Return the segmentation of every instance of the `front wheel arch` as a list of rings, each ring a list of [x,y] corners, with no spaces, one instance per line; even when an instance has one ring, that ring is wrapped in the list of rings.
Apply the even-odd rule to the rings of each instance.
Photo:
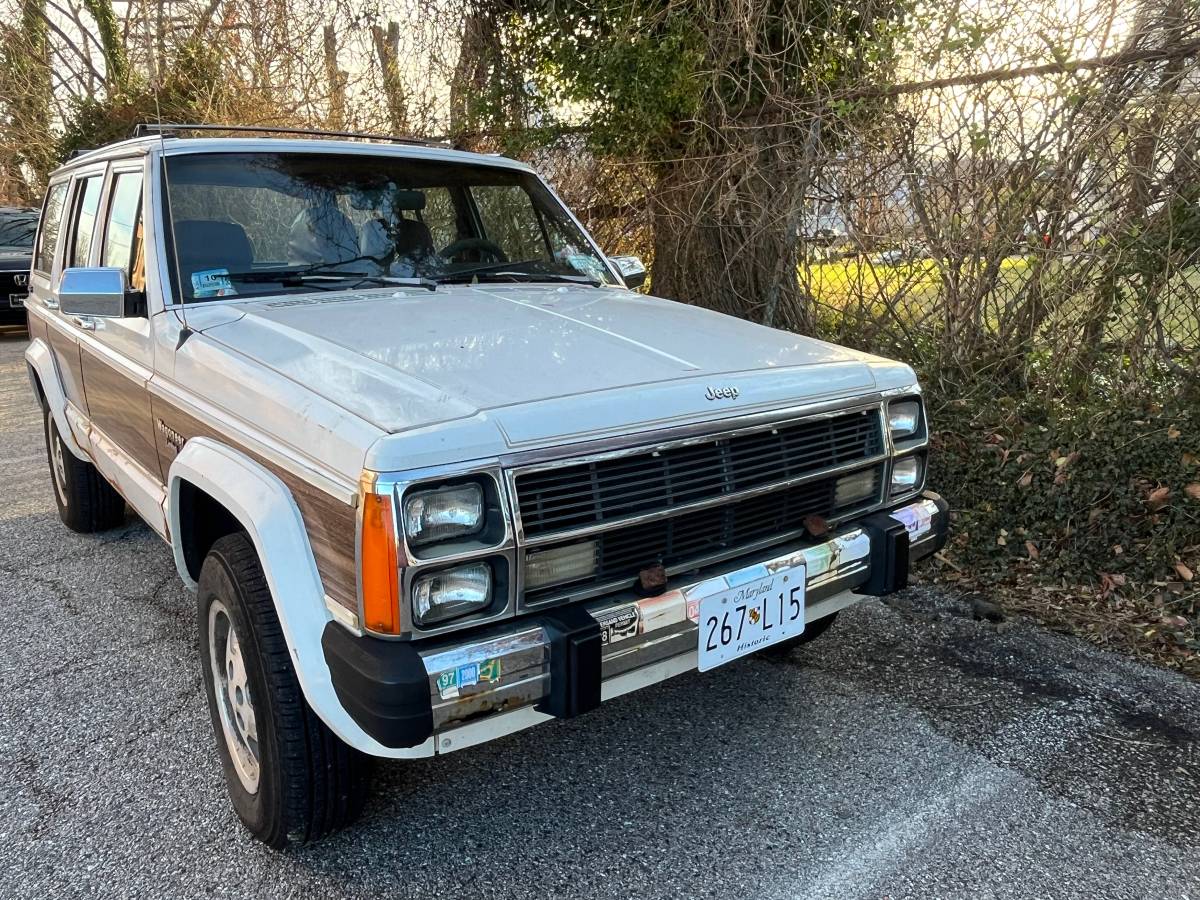
[[[171,465],[168,475],[168,523],[177,570],[190,590],[197,590],[197,579],[190,571],[182,536],[186,530],[181,499],[196,488],[222,509],[253,546],[271,593],[277,616],[302,691],[311,708],[340,739],[356,749],[377,756],[394,755],[357,725],[336,696],[321,640],[325,627],[332,619],[303,519],[289,489],[277,476],[243,452],[205,436],[189,439]]]

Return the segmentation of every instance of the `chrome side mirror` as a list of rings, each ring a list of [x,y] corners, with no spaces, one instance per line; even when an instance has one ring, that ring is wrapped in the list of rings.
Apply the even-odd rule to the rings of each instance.
[[[641,286],[646,280],[647,272],[644,264],[638,256],[615,256],[609,258],[620,274],[626,286],[631,289],[635,289]]]
[[[75,267],[64,270],[58,289],[59,308],[64,314],[95,317],[116,318],[139,314],[136,294],[128,290],[124,270],[114,267]]]

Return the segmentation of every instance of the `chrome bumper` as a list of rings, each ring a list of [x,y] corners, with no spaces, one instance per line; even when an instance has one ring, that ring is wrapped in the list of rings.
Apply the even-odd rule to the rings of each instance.
[[[727,588],[730,575],[751,576],[758,570],[803,562],[807,568],[806,615],[813,622],[860,600],[864,590],[884,594],[895,587],[878,590],[881,533],[865,520],[845,527],[819,543],[804,543],[772,549],[770,556],[749,563],[744,559],[702,570],[658,596],[644,597],[630,592],[608,596],[567,610],[577,618],[583,616],[592,634],[598,622],[600,647],[599,700],[606,700],[696,668],[699,598]],[[465,643],[445,642],[416,651],[427,682],[432,719],[431,734],[416,746],[389,748],[390,757],[421,757],[462,749],[565,714],[561,681],[582,677],[569,667],[573,651],[559,609],[496,626]],[[899,586],[907,576],[907,563],[932,554],[945,539],[947,514],[944,501],[929,493],[903,506],[872,518],[890,524],[894,535],[902,524],[907,540]]]

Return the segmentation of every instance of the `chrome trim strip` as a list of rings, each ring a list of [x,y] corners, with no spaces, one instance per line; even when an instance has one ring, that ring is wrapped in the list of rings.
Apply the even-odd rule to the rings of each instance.
[[[397,473],[364,472],[362,483],[364,491],[388,494],[392,500],[393,522],[398,542],[399,563],[401,567],[400,601],[401,630],[399,635],[373,635],[385,639],[403,639],[432,637],[468,627],[515,617],[519,569],[511,506],[506,491],[506,483],[497,460],[476,460],[462,463]],[[439,556],[419,556],[409,545],[402,526],[401,504],[406,493],[411,489],[422,484],[455,479],[460,477],[490,478],[494,483],[503,524],[503,534],[499,542],[461,552]],[[507,596],[502,607],[485,615],[473,615],[431,628],[417,627],[412,614],[410,590],[413,578],[429,568],[444,568],[475,559],[498,556],[505,558],[509,567]],[[363,611],[360,578],[358,588],[360,616]],[[361,540],[361,509],[359,515],[357,542]]]
[[[881,406],[884,400],[883,393],[874,392],[847,397],[831,398],[788,406],[750,412],[735,412],[726,416],[710,415],[702,421],[664,427],[650,427],[645,430],[531,450],[524,450],[502,455],[499,462],[507,469],[527,469],[543,463],[562,464],[569,460],[589,461],[594,456],[601,458],[610,452],[620,455],[625,449],[632,452],[685,442],[690,438],[720,437],[728,433],[759,430],[797,420],[824,416]],[[919,387],[905,388],[905,393],[919,393]]]
[[[570,465],[582,464],[684,446],[689,446],[792,425],[808,421],[873,410],[883,411],[876,394],[868,401],[864,403],[861,396],[852,399],[851,405],[846,406],[846,399],[774,410],[770,413],[736,418],[756,421],[732,428],[724,428],[714,431],[712,427],[724,425],[730,420],[711,420],[698,426],[690,426],[688,436],[664,438],[659,431],[659,440],[630,444],[630,439],[636,439],[638,435],[626,435],[620,448],[595,451],[583,454],[562,452],[562,448],[554,448],[552,457],[539,460],[534,458],[502,459],[507,469],[518,475]],[[548,451],[534,451],[521,457],[543,455]],[[653,439],[654,432],[646,436]]]
[[[666,568],[667,576],[674,576],[782,545],[800,538],[806,534],[806,530],[802,527],[728,550],[706,555],[687,562]],[[570,584],[565,584],[562,591],[530,602],[524,597],[524,551],[522,551],[522,589],[518,596],[518,606],[523,611],[539,610],[570,602],[582,601],[629,587],[631,579],[627,577],[612,580],[580,589],[572,589]],[[869,513],[880,505],[878,494],[871,504],[865,504],[828,522],[831,528]]]
[[[757,487],[721,494],[713,497],[647,513],[609,520],[605,522],[549,533],[524,540],[523,547],[534,548],[549,543],[556,543],[584,537],[600,532],[610,531],[683,515],[688,513],[725,505],[775,492],[799,485],[843,474],[861,468],[866,469],[877,465],[888,458],[885,453],[801,476],[797,476]],[[519,517],[519,497],[514,496],[514,513]]]
[[[689,614],[699,598],[688,594],[715,588],[733,573],[803,556],[808,571],[809,596],[805,612],[810,621],[821,619],[863,599],[849,589],[865,581],[869,572],[870,540],[860,528],[852,528],[819,544],[809,544],[749,565],[705,574],[658,597],[644,598],[628,594],[599,601],[586,607],[599,620],[631,611],[636,627],[603,645],[603,667],[611,674],[602,681],[601,698],[605,701],[697,668],[697,624]],[[492,631],[479,639],[457,644],[444,642],[421,653],[429,680],[436,725],[434,735],[419,747],[396,751],[390,755],[409,758],[464,749],[552,719],[535,707],[549,690],[549,640],[541,624],[513,624],[509,633]],[[934,501],[924,499],[891,512],[907,526],[915,548],[927,546],[936,536],[939,512]],[[463,693],[453,681],[462,666],[478,665],[492,661],[494,678],[465,681],[465,687],[477,689]]]
[[[866,467],[883,461],[890,455],[891,447],[887,437],[885,410],[881,402],[838,408],[799,418],[778,420],[768,423],[731,430],[717,431],[682,439],[631,446],[616,450],[558,459],[553,462],[539,463],[510,468],[505,470],[519,545],[530,547],[585,536],[590,534],[667,518],[773,492],[785,488]],[[808,474],[737,492],[728,493],[666,509],[570,529],[562,529],[532,538],[526,536],[521,515],[517,479],[525,474],[690,446],[697,446],[743,435],[776,430],[812,421],[874,410],[877,425],[880,429],[884,448],[882,453],[839,466],[824,468]],[[890,476],[890,471],[885,473],[885,482]]]

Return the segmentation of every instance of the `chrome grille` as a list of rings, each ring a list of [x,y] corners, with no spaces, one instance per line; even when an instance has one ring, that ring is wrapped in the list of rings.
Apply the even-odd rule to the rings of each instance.
[[[877,407],[854,412],[784,424],[732,436],[518,474],[514,482],[525,540],[583,527],[612,524],[647,513],[658,513],[744,491],[767,487],[881,455],[884,451],[882,425]]]
[[[812,515],[833,519],[878,504],[884,467],[877,463],[872,469],[875,490],[870,499],[839,507],[835,500],[836,475],[820,478],[774,491],[657,520],[615,527],[586,538],[597,542],[597,565],[594,574],[575,582],[527,591],[523,601],[527,604],[566,599],[593,586],[627,580],[631,585],[643,568],[661,562],[668,570],[710,559],[737,555],[751,547],[771,546],[798,537],[804,532],[803,519]],[[579,538],[551,544],[546,549],[575,543]]]

